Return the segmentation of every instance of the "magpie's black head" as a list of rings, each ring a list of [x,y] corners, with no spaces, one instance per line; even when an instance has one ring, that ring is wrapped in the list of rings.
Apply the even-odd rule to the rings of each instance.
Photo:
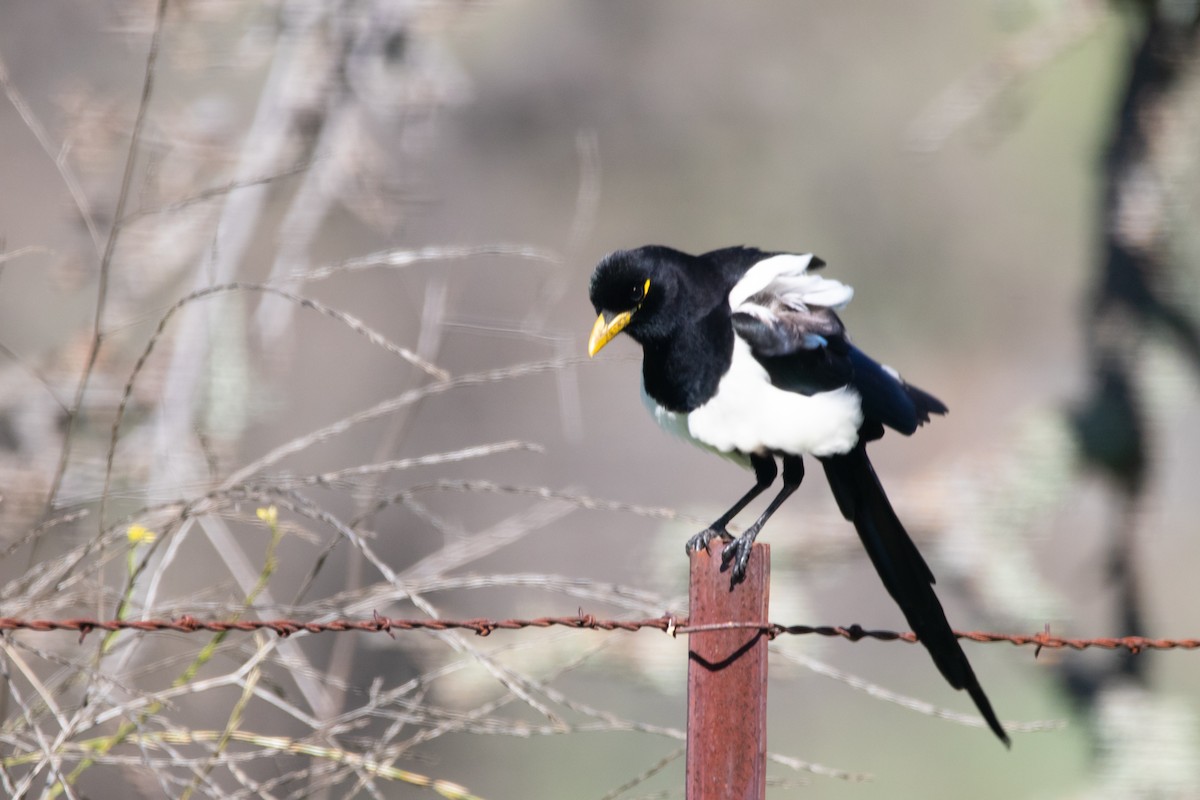
[[[589,342],[589,354],[593,355],[623,330],[641,344],[670,335],[682,319],[678,313],[687,284],[683,279],[688,266],[696,257],[667,247],[651,245],[630,250],[622,250],[611,253],[600,262],[592,275],[589,292],[592,303],[599,315],[593,328]]]

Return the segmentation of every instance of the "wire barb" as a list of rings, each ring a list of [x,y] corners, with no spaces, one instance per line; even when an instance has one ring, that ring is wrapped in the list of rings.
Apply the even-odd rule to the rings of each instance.
[[[782,635],[813,635],[842,638],[855,643],[862,640],[917,642],[917,636],[911,632],[866,629],[857,624],[846,626],[783,625],[774,623],[731,622],[691,626],[687,619],[667,614],[658,617],[630,620],[598,618],[591,614],[523,619],[401,619],[388,617],[375,612],[370,619],[339,619],[321,622],[286,619],[264,620],[202,620],[187,614],[172,619],[100,620],[92,618],[44,619],[0,617],[0,633],[21,630],[42,633],[56,631],[77,631],[81,643],[90,632],[131,630],[146,633],[169,631],[184,634],[270,631],[284,639],[300,632],[309,634],[355,632],[387,634],[394,639],[397,631],[436,630],[468,630],[483,638],[498,630],[559,627],[605,631],[637,632],[646,629],[658,630],[672,636],[736,629],[757,629],[772,639]],[[1153,638],[1140,636],[1075,638],[1052,635],[1048,629],[1035,634],[1013,634],[979,631],[955,631],[957,638],[979,643],[1009,643],[1015,646],[1035,646],[1035,655],[1044,648],[1082,650],[1090,648],[1125,651],[1136,654],[1149,650],[1200,649],[1200,638]]]

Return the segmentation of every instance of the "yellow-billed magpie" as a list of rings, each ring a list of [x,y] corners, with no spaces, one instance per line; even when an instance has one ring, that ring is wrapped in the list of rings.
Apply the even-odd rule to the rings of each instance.
[[[853,523],[883,583],[950,685],[968,692],[992,731],[1008,746],[1009,740],[956,638],[933,588],[934,576],[894,512],[868,458],[865,445],[883,435],[885,426],[907,435],[947,408],[935,397],[903,381],[895,371],[874,361],[850,342],[837,312],[852,299],[852,288],[814,273],[825,263],[812,254],[773,253],[739,246],[695,256],[660,245],[613,252],[598,264],[591,279],[590,298],[599,315],[589,337],[589,355],[594,355],[621,331],[630,335],[643,349],[642,396],[655,419],[665,430],[753,469],[757,483],[710,526],[686,542],[688,553],[705,548],[714,537],[723,538],[722,568],[731,572],[731,588],[744,578],[752,544],[766,521],[799,486],[804,474],[803,455],[820,460],[842,515]],[[759,518],[737,539],[725,529],[734,516],[773,483],[778,473],[776,459],[782,462],[783,487]]]

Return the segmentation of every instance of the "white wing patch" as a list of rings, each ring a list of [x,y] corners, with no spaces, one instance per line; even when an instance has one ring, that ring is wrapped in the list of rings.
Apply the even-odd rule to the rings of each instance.
[[[730,292],[729,297],[730,307],[736,311],[749,311],[749,307],[743,307],[750,298],[765,291],[775,296],[788,305],[797,308],[817,306],[839,310],[849,303],[853,296],[853,289],[838,281],[807,273],[813,258],[812,254],[797,255],[785,254],[768,257],[752,266]]]

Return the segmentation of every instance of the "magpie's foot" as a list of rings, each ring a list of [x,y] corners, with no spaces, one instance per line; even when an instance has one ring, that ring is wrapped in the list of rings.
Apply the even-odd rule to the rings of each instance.
[[[722,550],[722,572],[727,570],[731,572],[730,586],[731,590],[739,583],[745,580],[749,560],[755,539],[744,535],[729,542]]]
[[[693,553],[706,549],[709,543],[716,538],[720,538],[725,541],[729,541],[733,539],[732,535],[727,532],[724,528],[716,528],[710,527],[690,538],[685,545],[685,551],[689,556]]]

